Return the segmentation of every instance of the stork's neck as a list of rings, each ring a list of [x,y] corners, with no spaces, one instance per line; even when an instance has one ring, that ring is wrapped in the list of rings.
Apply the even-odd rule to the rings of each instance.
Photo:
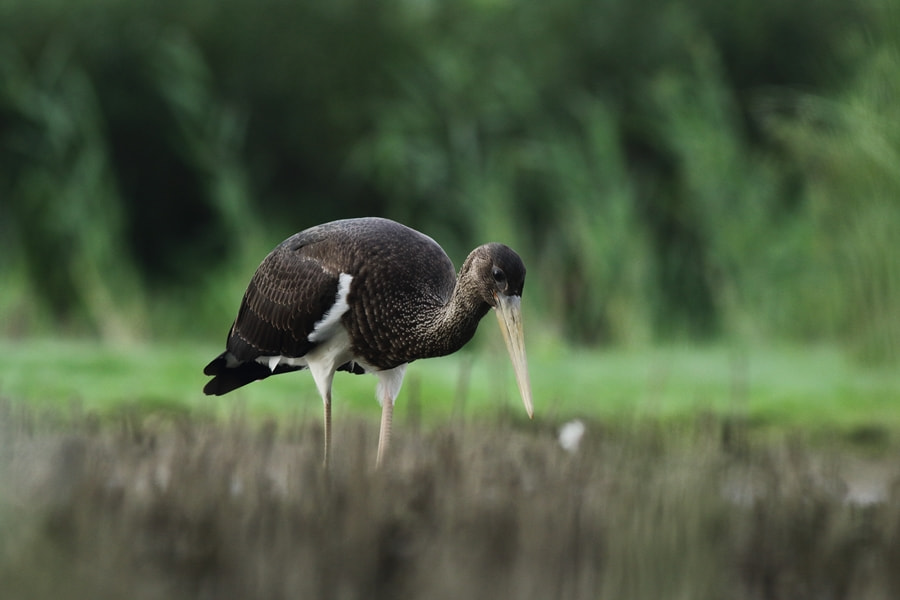
[[[437,310],[430,321],[427,334],[429,356],[440,356],[456,352],[472,338],[480,321],[490,308],[478,291],[476,273],[472,263],[472,255],[470,255],[461,269],[449,301]]]

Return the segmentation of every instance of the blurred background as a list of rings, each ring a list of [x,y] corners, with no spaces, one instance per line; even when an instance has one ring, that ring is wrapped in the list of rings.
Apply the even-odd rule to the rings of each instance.
[[[577,346],[639,346],[676,341],[743,340],[752,342],[835,344],[866,364],[900,360],[900,6],[883,0],[690,0],[558,0],[554,2],[390,0],[178,0],[1,0],[0,10],[0,337],[60,335],[118,340],[186,338],[222,342],[249,277],[266,252],[293,232],[327,220],[364,215],[388,216],[426,232],[442,244],[457,266],[473,246],[493,239],[517,248],[529,269],[526,291],[530,331]]]

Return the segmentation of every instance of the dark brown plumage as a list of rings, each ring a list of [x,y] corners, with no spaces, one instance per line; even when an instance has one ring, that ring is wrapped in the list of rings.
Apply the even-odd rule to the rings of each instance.
[[[493,307],[511,316],[504,334],[508,341],[518,335],[519,355],[513,359],[526,406],[531,413],[518,304],[524,283],[525,267],[516,253],[502,244],[486,244],[473,250],[462,265],[458,279],[451,261],[437,243],[427,236],[398,223],[382,218],[364,218],[331,222],[297,233],[280,244],[265,258],[251,280],[227,340],[226,351],[208,364],[203,373],[214,376],[203,389],[206,394],[220,395],[261,378],[309,367],[326,404],[326,461],[329,445],[331,380],[336,370],[379,375],[379,399],[387,412],[391,410],[408,362],[453,353],[471,339],[481,318]],[[383,416],[382,438],[390,431],[390,412]],[[379,444],[379,461],[386,445],[386,438]]]

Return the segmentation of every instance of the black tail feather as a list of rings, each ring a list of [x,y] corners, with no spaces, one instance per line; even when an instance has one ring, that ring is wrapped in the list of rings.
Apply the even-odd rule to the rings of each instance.
[[[226,353],[223,353],[204,368],[204,374],[214,376],[203,388],[205,395],[222,395],[249,383],[269,377],[272,373],[268,367],[254,361],[240,363],[233,367],[227,367]]]

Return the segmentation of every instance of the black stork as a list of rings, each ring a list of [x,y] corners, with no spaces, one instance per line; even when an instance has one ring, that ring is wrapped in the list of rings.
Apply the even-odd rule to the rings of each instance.
[[[528,376],[520,304],[526,270],[519,256],[504,244],[492,243],[477,247],[466,258],[457,277],[453,264],[441,247],[431,238],[402,224],[383,218],[361,218],[336,221],[309,228],[286,239],[264,259],[249,283],[223,352],[206,366],[203,373],[214,377],[203,387],[206,395],[222,395],[244,385],[277,374],[309,368],[324,403],[324,462],[327,467],[330,458],[332,381],[336,370],[377,375],[377,397],[383,408],[376,464],[381,465],[390,442],[393,408],[408,364],[414,360],[453,354],[472,338],[480,320],[491,309],[495,310],[512,361],[517,382],[528,416],[534,416]]]

